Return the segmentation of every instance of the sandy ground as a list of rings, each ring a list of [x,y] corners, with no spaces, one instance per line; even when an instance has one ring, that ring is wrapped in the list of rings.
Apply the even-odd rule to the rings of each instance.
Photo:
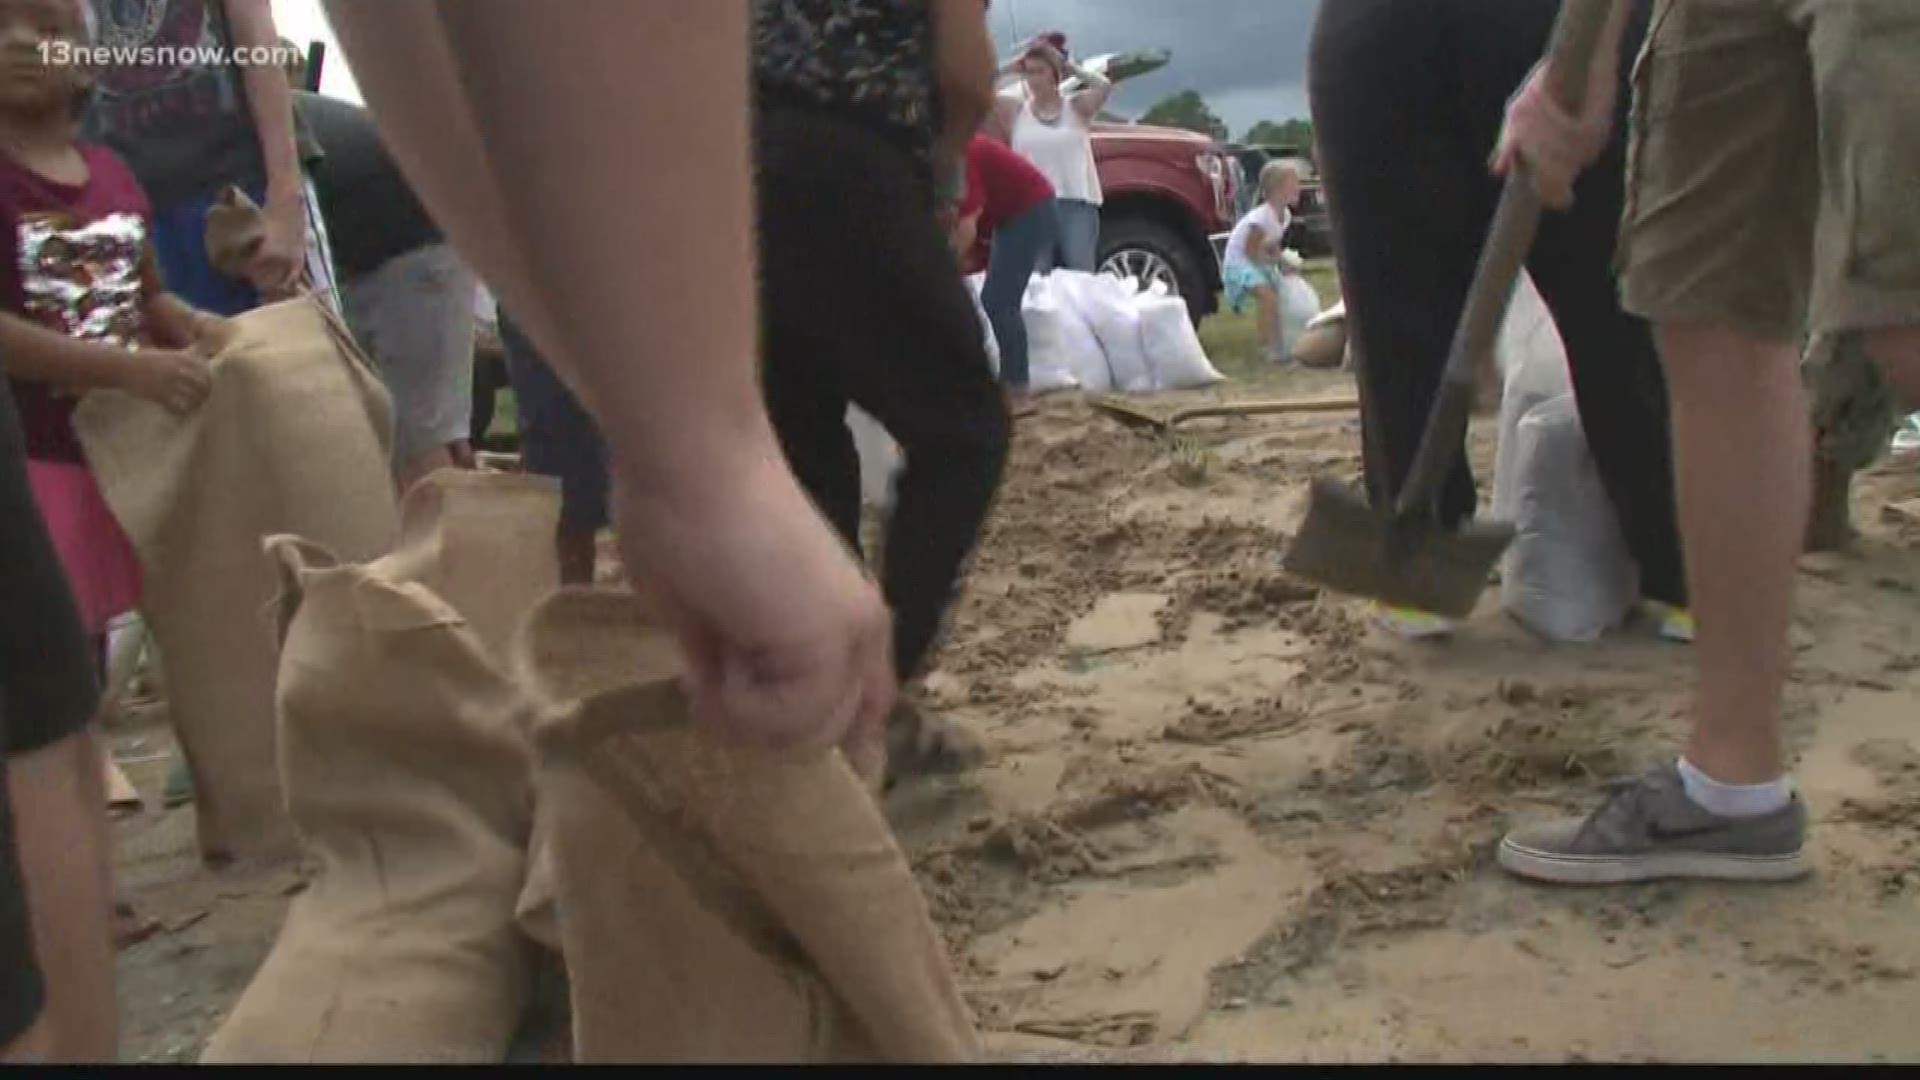
[[[1546,646],[1498,611],[1497,593],[1450,644],[1405,644],[1368,626],[1360,606],[1288,579],[1277,566],[1311,474],[1358,475],[1356,422],[1347,415],[1200,423],[1173,446],[1098,417],[1076,400],[1054,400],[1022,427],[1005,491],[923,707],[979,733],[991,753],[972,775],[906,785],[889,803],[983,1028],[1204,1059],[1301,1061],[1920,1060],[1920,675],[1920,522],[1898,510],[1920,494],[1920,467],[1895,463],[1861,480],[1855,500],[1863,538],[1854,553],[1804,562],[1788,723],[1796,770],[1815,817],[1816,876],[1785,887],[1660,884],[1582,892],[1509,881],[1492,863],[1492,845],[1512,820],[1587,808],[1605,781],[1673,752],[1683,730],[1689,655],[1637,624],[1592,647]],[[120,961],[129,1060],[190,1060],[264,955],[298,872],[205,874],[191,860],[191,813],[150,811],[120,823],[122,890],[163,926]],[[157,796],[164,772],[165,731],[149,723],[121,732],[118,749],[143,791]],[[1491,433],[1478,430],[1475,453],[1491,478]]]

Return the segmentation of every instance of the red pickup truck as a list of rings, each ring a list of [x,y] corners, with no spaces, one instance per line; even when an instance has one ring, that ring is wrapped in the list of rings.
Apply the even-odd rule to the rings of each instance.
[[[1101,271],[1140,278],[1144,283],[1161,282],[1187,301],[1195,322],[1214,311],[1221,288],[1221,271],[1212,238],[1233,228],[1240,170],[1223,147],[1205,136],[1183,130],[1126,123],[1102,123],[1095,126],[1093,145],[1104,196],[1099,254]]]

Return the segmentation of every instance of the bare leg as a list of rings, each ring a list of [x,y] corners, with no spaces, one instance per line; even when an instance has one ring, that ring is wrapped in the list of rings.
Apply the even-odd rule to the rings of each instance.
[[[1280,320],[1277,297],[1274,289],[1268,286],[1259,286],[1249,290],[1256,301],[1259,339],[1265,359],[1278,360],[1277,351],[1280,340]]]
[[[1687,759],[1707,776],[1727,784],[1763,784],[1784,774],[1779,708],[1789,661],[1788,643],[1796,561],[1804,534],[1811,491],[1811,437],[1808,408],[1794,344],[1758,340],[1731,330],[1698,326],[1665,326],[1658,333],[1670,380],[1678,498],[1690,594],[1699,626],[1695,652],[1699,683]]]
[[[114,986],[115,953],[111,930],[111,873],[100,750],[91,731],[69,737],[44,748],[9,758],[6,764],[19,860],[28,904],[35,950],[45,979],[49,1057],[58,1061],[110,1062],[117,1058],[117,1009]]]

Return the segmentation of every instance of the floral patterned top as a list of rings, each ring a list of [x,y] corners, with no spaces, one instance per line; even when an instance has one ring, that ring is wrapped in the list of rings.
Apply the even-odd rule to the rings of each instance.
[[[756,87],[762,100],[797,104],[841,113],[879,128],[886,136],[924,159],[929,153],[941,121],[936,79],[932,16],[927,0],[753,0],[753,58]]]

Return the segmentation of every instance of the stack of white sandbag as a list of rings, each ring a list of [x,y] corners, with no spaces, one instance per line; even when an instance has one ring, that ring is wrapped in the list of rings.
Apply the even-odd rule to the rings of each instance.
[[[1564,347],[1551,317],[1529,277],[1521,275],[1498,346],[1504,382],[1493,504],[1494,517],[1514,523],[1517,537],[1505,557],[1502,579],[1503,606],[1520,622],[1544,637],[1563,642],[1590,642],[1621,623],[1637,597],[1637,571],[1589,449],[1573,394]]]
[[[1030,389],[1037,393],[1080,388],[1095,392],[1108,392],[1114,387],[1102,345],[1066,290],[1057,287],[1054,275],[1035,275],[1030,281],[1021,308],[1029,339]]]
[[[1029,334],[1031,385],[1035,392],[1074,388],[1131,393],[1200,388],[1222,381],[1224,377],[1212,366],[1193,327],[1185,301],[1161,288],[1142,290],[1137,280],[1073,271],[1060,271],[1032,278],[1022,308]]]

